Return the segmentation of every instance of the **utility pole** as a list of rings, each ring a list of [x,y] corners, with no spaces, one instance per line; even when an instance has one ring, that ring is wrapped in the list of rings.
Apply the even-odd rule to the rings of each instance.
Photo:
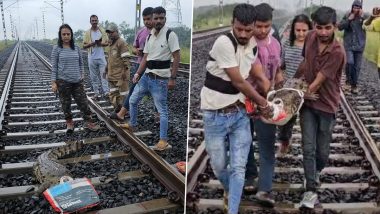
[[[10,17],[11,31],[11,36],[13,40],[14,38],[14,29],[12,17],[12,15],[10,12]]]
[[[136,5],[135,20],[135,36],[136,34],[138,29],[140,28],[141,24],[141,0],[136,0]]]
[[[43,28],[43,39],[46,39],[45,22],[45,16],[44,15],[45,11],[43,10],[42,9],[42,14]]]
[[[223,0],[219,0],[219,26],[223,26],[224,15],[223,14]]]
[[[38,28],[38,22],[37,18],[35,18],[36,28],[36,39],[38,40],[39,39]]]
[[[60,0],[60,3],[61,7],[59,8],[50,3],[50,2],[46,0],[43,2],[58,10],[61,12],[61,20],[63,25],[64,23],[64,15],[63,4],[63,0]]]
[[[172,26],[181,26],[182,24],[182,16],[181,9],[180,0],[162,0],[162,7],[166,8],[167,16],[168,18],[168,14],[173,14],[174,16],[174,20],[176,21],[173,21]],[[172,18],[171,20],[173,20]]]
[[[60,0],[61,8],[61,16],[62,24],[64,24],[64,17],[63,4],[63,0]]]
[[[19,39],[17,28],[15,26],[15,39],[19,40],[17,39]]]
[[[5,44],[7,44],[7,38],[6,33],[5,20],[4,15],[3,4],[3,0],[0,0],[1,13],[2,17],[3,29]]]
[[[309,13],[309,17],[311,17],[313,4],[313,0],[310,0],[310,4]]]

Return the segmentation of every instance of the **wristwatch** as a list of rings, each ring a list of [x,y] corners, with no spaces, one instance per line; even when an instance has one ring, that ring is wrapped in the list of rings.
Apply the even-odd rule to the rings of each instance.
[[[172,76],[168,79],[175,80],[176,79],[175,75],[174,77]]]

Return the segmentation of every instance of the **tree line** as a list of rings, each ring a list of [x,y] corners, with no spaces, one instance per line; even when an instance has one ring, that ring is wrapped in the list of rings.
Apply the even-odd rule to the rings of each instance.
[[[191,29],[188,27],[183,25],[183,26],[171,28],[177,35],[179,39],[180,46],[183,47],[190,48],[191,38]],[[132,45],[134,41],[135,37],[135,32],[134,28],[124,21],[122,23],[118,25],[120,35],[128,44]],[[78,30],[74,32],[74,38],[77,44],[82,44],[85,31],[86,30],[79,29]],[[100,23],[99,25],[103,28],[105,28],[111,24],[116,24],[107,20],[105,21]]]

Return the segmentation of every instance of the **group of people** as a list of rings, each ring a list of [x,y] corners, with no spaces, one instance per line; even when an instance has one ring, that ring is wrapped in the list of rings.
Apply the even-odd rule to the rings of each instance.
[[[212,47],[206,67],[207,71],[205,83],[201,91],[201,102],[205,131],[205,144],[215,176],[220,180],[224,189],[224,213],[238,213],[243,189],[247,191],[256,191],[254,198],[257,203],[267,207],[273,207],[276,203],[271,195],[275,161],[275,142],[279,141],[279,154],[285,154],[289,149],[293,128],[296,121],[296,114],[284,127],[266,123],[264,119],[273,116],[274,109],[265,98],[269,91],[282,88],[287,79],[295,78],[304,80],[308,85],[306,94],[313,95],[310,99],[305,96],[305,101],[299,113],[302,138],[303,164],[305,177],[304,186],[306,190],[300,203],[301,207],[314,208],[318,203],[317,189],[320,185],[319,176],[328,162],[332,134],[340,101],[340,83],[343,70],[346,66],[347,81],[352,87],[353,92],[357,92],[357,82],[361,58],[364,48],[365,38],[359,30],[363,29],[362,24],[368,25],[377,17],[374,13],[367,21],[363,17],[361,1],[355,0],[350,13],[338,24],[336,11],[332,7],[321,6],[309,17],[303,14],[295,16],[292,22],[289,38],[282,44],[273,36],[272,17],[273,8],[265,2],[255,6],[248,4],[238,4],[233,11],[231,32],[218,37]],[[257,104],[257,109],[261,117],[248,115],[245,99],[249,99]],[[258,172],[254,156],[253,136],[257,139],[260,168]],[[345,31],[344,47],[335,37],[334,31],[339,28]],[[355,26],[361,24],[360,29]]]
[[[355,0],[352,5],[351,10],[347,13],[346,13],[341,21],[338,25],[338,29],[344,32],[343,41],[344,39],[344,46],[346,53],[347,60],[347,64],[345,69],[346,79],[346,87],[351,87],[351,93],[356,94],[359,92],[357,86],[362,62],[363,54],[366,44],[366,34],[367,26],[370,26],[374,20],[380,17],[380,8],[374,8],[371,15],[369,16],[364,13],[362,7],[362,1],[358,0]],[[380,76],[380,66],[378,66],[379,78]]]
[[[155,106],[159,114],[160,120],[160,139],[153,149],[162,150],[170,148],[167,135],[168,125],[168,107],[167,103],[168,89],[174,88],[180,59],[180,49],[177,35],[165,25],[166,21],[166,10],[162,7],[148,7],[143,10],[144,27],[137,32],[132,51],[138,57],[136,65],[131,69],[128,57],[128,44],[121,38],[117,25],[111,24],[104,29],[98,25],[99,19],[95,14],[90,17],[91,28],[85,32],[83,46],[88,51],[88,64],[92,88],[95,94],[92,99],[97,100],[103,96],[109,97],[115,111],[110,114],[111,118],[120,121],[124,121],[125,116],[130,116],[130,120],[125,127],[133,131],[137,126],[138,105],[143,96],[150,94],[153,98]],[[53,92],[58,92],[65,118],[68,132],[72,132],[74,128],[71,110],[71,97],[73,97],[83,115],[85,127],[96,132],[100,127],[92,121],[85,92],[83,87],[84,69],[81,48],[75,44],[71,27],[67,23],[59,27],[58,38],[58,44],[54,47],[51,55],[52,69],[51,79]],[[130,72],[134,73],[131,86],[129,86]],[[105,46],[110,50],[105,55]],[[173,63],[170,62],[173,57]]]

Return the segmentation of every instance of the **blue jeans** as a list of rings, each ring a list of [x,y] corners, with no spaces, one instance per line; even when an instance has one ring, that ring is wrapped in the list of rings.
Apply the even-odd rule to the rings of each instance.
[[[127,97],[124,102],[123,107],[127,109],[129,112],[129,101],[132,94],[136,85],[135,83],[132,83],[128,93]],[[131,67],[131,73],[130,71],[132,78],[137,71],[139,66],[139,64],[133,64]]]
[[[258,185],[258,191],[262,191],[269,192],[272,190],[272,182],[274,173],[275,159],[275,153],[276,131],[276,126],[271,124],[266,124],[260,119],[256,119],[254,122],[255,129],[258,142],[259,152],[259,159],[260,167]],[[253,158],[248,161],[253,163],[254,159]]]
[[[151,78],[144,74],[136,85],[130,98],[130,105],[129,103],[130,111],[130,125],[137,126],[138,103],[145,95],[149,94],[153,97],[154,103],[160,115],[160,139],[164,140],[168,139],[167,135],[168,127],[168,107],[167,103],[168,85],[168,79],[155,79]]]
[[[255,158],[254,156],[254,152],[255,146],[251,143],[249,152],[248,159],[246,166],[246,171],[245,178],[251,180],[251,179],[255,179],[258,176],[258,172]],[[250,119],[250,128],[252,139],[253,141],[256,137],[255,138],[254,126],[254,120],[252,119]]]
[[[93,89],[95,94],[97,95],[102,94],[109,93],[109,91],[108,80],[104,78],[103,77],[107,63],[105,59],[106,58],[96,59],[91,59],[89,56],[88,60],[88,64],[90,72],[90,77]]]
[[[346,69],[346,77],[351,86],[355,86],[356,87],[359,77],[360,70],[362,61],[362,57],[363,53],[362,51],[346,51],[347,62]]]
[[[249,122],[245,109],[240,108],[239,111],[232,113],[222,113],[217,111],[205,110],[203,111],[203,115],[205,134],[205,141],[206,149],[210,158],[210,163],[215,174],[224,187],[225,191],[229,193],[228,198],[228,205],[229,213],[238,213],[244,181],[245,169],[250,145],[252,144]],[[229,158],[227,153],[229,150]],[[229,168],[226,167],[229,163]]]
[[[324,112],[304,106],[301,110],[300,115],[300,121],[302,136],[303,162],[304,170],[306,181],[306,191],[316,191],[316,171],[322,171],[326,164],[327,164],[330,150],[330,144],[332,141],[332,134],[335,123],[335,115],[333,114]]]

